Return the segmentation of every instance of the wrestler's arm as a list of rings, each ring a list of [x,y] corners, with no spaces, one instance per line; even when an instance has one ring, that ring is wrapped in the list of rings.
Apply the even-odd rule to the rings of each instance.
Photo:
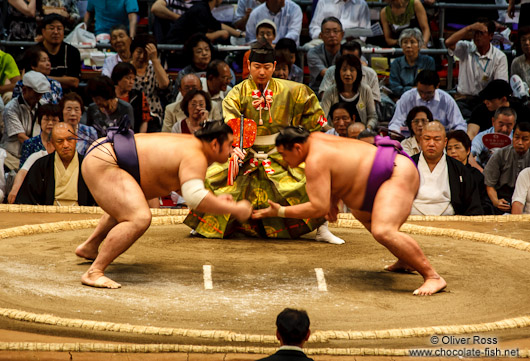
[[[299,219],[324,217],[330,213],[331,199],[331,180],[330,171],[326,164],[330,160],[315,160],[321,158],[319,157],[313,160],[306,159],[306,166],[305,170],[306,178],[306,190],[310,201],[308,202],[292,206],[283,207],[285,212],[283,217],[288,218],[297,218]],[[278,212],[282,206],[269,200],[271,207],[264,209],[253,211],[253,218],[258,219],[268,217],[278,217]]]
[[[231,197],[223,196],[216,196],[210,191],[206,191],[200,190],[199,193],[206,193],[198,202],[198,205],[192,208],[202,212],[216,214],[233,214],[238,220],[243,221],[249,218],[251,214],[252,208],[249,202],[245,200],[237,202],[233,201]],[[198,152],[194,152],[195,156],[188,156],[182,160],[179,169],[179,176],[181,187],[189,181],[198,180],[204,182],[207,166],[207,160]],[[187,201],[186,196],[182,194]],[[202,187],[204,190],[204,183]]]

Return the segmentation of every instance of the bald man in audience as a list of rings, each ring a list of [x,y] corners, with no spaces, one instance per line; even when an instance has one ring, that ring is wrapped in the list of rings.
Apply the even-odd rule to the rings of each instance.
[[[70,206],[94,206],[95,202],[81,175],[81,165],[84,158],[76,152],[76,137],[73,127],[67,123],[61,122],[54,126],[51,133],[51,141],[55,149],[54,152],[37,160],[30,168],[16,197],[15,203],[20,204]]]
[[[195,89],[202,89],[201,81],[198,76],[193,73],[191,73],[182,77],[179,88],[179,92],[176,98],[176,101],[170,104],[166,107],[164,119],[163,121],[162,132],[171,132],[173,125],[182,120],[186,118],[186,116],[180,105],[184,97],[190,90]]]
[[[444,151],[447,143],[445,127],[439,121],[432,121],[424,125],[420,141],[422,152],[411,157],[417,164],[420,175],[420,186],[412,207],[411,214],[416,215],[431,215],[435,216],[446,215],[484,215],[481,203],[479,189],[471,172],[459,161],[446,155]]]

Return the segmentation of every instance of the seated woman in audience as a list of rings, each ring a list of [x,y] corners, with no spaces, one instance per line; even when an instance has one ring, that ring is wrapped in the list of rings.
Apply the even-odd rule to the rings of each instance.
[[[352,113],[351,108],[347,103],[340,102],[333,105],[332,106],[329,113],[328,120],[331,120],[333,127],[325,133],[329,134],[344,137],[348,137],[348,130],[349,126],[355,122],[355,115]]]
[[[30,48],[24,53],[25,71],[27,72],[33,70],[44,74],[50,83],[50,92],[43,94],[39,102],[41,104],[58,104],[63,95],[62,85],[57,81],[48,77],[51,71],[51,63],[48,54],[39,47],[35,46]],[[14,98],[22,94],[22,88],[23,84],[21,79],[15,86],[12,97]]]
[[[174,124],[172,129],[172,133],[192,134],[196,131],[201,128],[203,123],[208,120],[209,113],[212,106],[210,97],[207,92],[199,89],[192,89],[184,96],[181,103],[181,107],[186,116],[186,118]]]
[[[280,51],[275,51],[275,61],[276,63],[274,72],[273,77],[286,80],[289,80],[289,78],[292,66],[291,58],[289,53],[285,49]]]
[[[521,50],[524,53],[514,59],[511,65],[511,75],[517,75],[528,85],[530,85],[530,26],[525,26],[518,30],[518,38]]]
[[[291,64],[288,80],[294,81],[296,82],[303,83],[304,74],[302,69],[296,64],[297,46],[295,41],[289,38],[280,38],[276,44],[275,48],[276,52],[281,51],[288,51],[289,57],[290,55],[292,66]]]
[[[182,77],[188,74],[192,73],[196,74],[199,78],[206,77],[206,70],[208,65],[211,61],[214,50],[213,46],[209,39],[202,33],[197,33],[190,37],[184,45],[183,54],[189,65],[180,70],[173,86],[173,99],[177,99],[176,98]]]
[[[8,0],[9,5],[7,9],[6,26],[8,36],[7,40],[12,41],[35,41],[37,25],[36,19],[37,11],[37,0]]]
[[[419,145],[423,127],[426,123],[433,121],[433,116],[431,111],[425,106],[418,106],[411,109],[408,114],[406,120],[406,124],[410,132],[410,137],[404,139],[401,143],[403,149],[410,157],[421,152],[420,144]]]
[[[116,94],[118,98],[129,103],[133,107],[135,122],[134,128],[133,129],[135,133],[146,133],[148,128],[148,123],[151,119],[149,107],[145,94],[137,89],[133,89],[135,83],[136,73],[135,67],[129,63],[122,62],[116,65],[113,70],[111,78],[115,85]]]
[[[374,129],[377,127],[377,118],[374,101],[371,89],[361,81],[362,77],[362,69],[360,61],[355,55],[347,54],[339,57],[336,62],[335,75],[336,87],[330,87],[324,92],[321,103],[324,114],[328,114],[332,105],[341,102],[347,103],[354,115],[355,121],[359,121],[366,125],[367,128]]]
[[[67,123],[71,124],[77,136],[76,149],[79,154],[84,156],[92,142],[98,139],[98,135],[95,128],[80,123],[81,118],[84,110],[84,104],[81,96],[74,92],[70,92],[62,98],[60,104],[62,120]]]
[[[386,43],[392,47],[398,45],[398,39],[402,30],[409,28],[420,28],[423,35],[422,47],[427,46],[431,34],[425,9],[420,0],[387,0],[385,1],[390,4],[382,9],[380,14],[380,18]]]
[[[41,129],[40,135],[25,140],[22,146],[20,162],[20,168],[21,168],[30,155],[39,151],[46,151],[50,153],[54,151],[54,147],[51,142],[50,135],[52,129],[55,124],[60,121],[60,110],[58,105],[50,104],[45,104],[40,106],[37,113],[37,121]]]
[[[86,124],[96,129],[98,138],[106,136],[109,127],[119,126],[125,115],[130,119],[129,127],[134,129],[135,120],[132,107],[129,103],[117,98],[114,84],[111,79],[105,76],[98,76],[89,80],[87,86],[87,93],[92,99],[94,103],[90,104],[87,109],[86,115]]]
[[[418,73],[423,70],[435,70],[435,63],[433,58],[428,55],[419,54],[420,49],[423,45],[423,39],[420,31],[416,28],[403,30],[399,38],[399,44],[403,50],[404,55],[395,59],[391,64],[390,71],[389,87],[392,91],[394,96],[399,98],[405,91],[409,90],[415,86],[415,79]]]
[[[130,48],[132,40],[130,37],[126,26],[120,24],[112,27],[110,33],[111,38],[110,41],[112,47],[117,53],[117,54],[107,57],[104,62],[102,70],[102,75],[109,77],[111,76],[113,69],[118,63],[123,62],[129,62],[131,59],[131,50]]]
[[[149,123],[149,132],[160,131],[161,127],[161,121],[163,118],[163,111],[166,104],[162,104],[160,93],[169,87],[169,78],[158,57],[156,45],[156,40],[153,35],[141,34],[135,37],[131,44],[132,64],[136,69],[136,78],[134,88],[135,89],[143,92],[147,98],[149,105],[150,113],[153,118]]]
[[[471,166],[468,161],[471,149],[471,140],[465,131],[461,130],[456,130],[448,132],[447,139],[446,151],[447,155],[463,163],[471,173],[478,188],[484,215],[493,214],[493,207],[487,193],[483,174],[477,169]]]
[[[512,198],[512,207],[511,214],[530,214],[530,168],[524,168],[519,174],[516,181],[515,188]]]

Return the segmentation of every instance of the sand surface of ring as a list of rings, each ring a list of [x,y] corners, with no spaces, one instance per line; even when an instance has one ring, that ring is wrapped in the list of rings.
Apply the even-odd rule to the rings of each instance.
[[[91,233],[91,229],[25,236],[0,241],[0,263],[9,266],[0,268],[0,307],[21,309],[30,312],[51,314],[61,317],[149,326],[211,330],[227,330],[239,333],[274,334],[274,316],[285,307],[305,308],[318,330],[367,330],[469,324],[496,321],[530,314],[530,304],[526,296],[530,295],[530,283],[520,281],[530,279],[528,252],[491,245],[442,237],[415,236],[436,269],[449,283],[447,291],[433,297],[414,297],[410,294],[423,281],[419,275],[395,274],[383,271],[383,266],[394,261],[394,257],[364,230],[334,228],[334,233],[346,240],[346,245],[338,246],[314,242],[310,239],[293,241],[281,240],[232,239],[218,240],[190,237],[187,226],[152,226],[146,234],[108,268],[107,275],[122,284],[123,288],[118,290],[96,289],[80,285],[80,277],[90,263],[74,256],[74,249]],[[323,269],[327,291],[320,290],[315,268]],[[205,289],[204,265],[211,268],[212,289]],[[126,340],[142,341],[142,335],[119,335]],[[175,342],[169,338],[158,337],[157,342]],[[146,336],[144,341],[152,342],[153,336]]]

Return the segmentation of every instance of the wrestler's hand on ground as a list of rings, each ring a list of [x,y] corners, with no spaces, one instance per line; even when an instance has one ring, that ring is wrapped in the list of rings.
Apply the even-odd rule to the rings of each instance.
[[[243,222],[241,221],[245,221],[251,217],[252,213],[252,206],[250,202],[246,200],[243,200],[236,203],[236,211],[232,213],[237,220]]]
[[[278,210],[280,209],[281,205],[270,200],[267,201],[270,205],[270,207],[264,209],[254,210],[252,216],[253,219],[258,219],[270,217],[277,217],[278,215]]]

